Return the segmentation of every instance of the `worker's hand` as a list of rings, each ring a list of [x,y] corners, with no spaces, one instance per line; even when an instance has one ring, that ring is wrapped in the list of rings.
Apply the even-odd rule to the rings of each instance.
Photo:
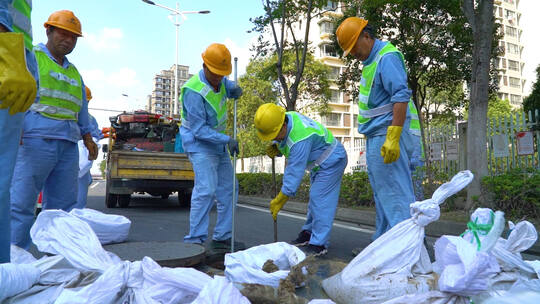
[[[273,158],[277,156],[281,156],[281,154],[276,144],[272,144],[268,146],[267,145],[266,152],[267,156],[271,158]]]
[[[239,148],[238,141],[232,138],[230,138],[228,143],[229,151],[231,156],[236,155],[239,153]]]
[[[86,133],[88,134],[83,135],[83,142],[85,146],[88,150],[89,152],[88,160],[96,160],[98,155],[98,148],[96,144],[93,140],[90,133]]]
[[[231,98],[236,99],[242,96],[243,92],[242,88],[238,86],[233,87],[235,88],[230,89],[230,90],[229,94]]]
[[[399,158],[400,154],[400,148],[399,143],[400,137],[402,130],[403,126],[389,126],[387,130],[386,140],[381,148],[381,155],[385,164],[389,164],[395,161]]]
[[[270,204],[269,208],[273,218],[275,220],[277,219],[277,215],[289,198],[287,195],[285,195],[280,191],[278,195],[270,202]]]
[[[0,33],[0,109],[9,109],[9,114],[12,115],[18,112],[24,112],[30,107],[36,98],[37,88],[36,81],[27,69],[25,57],[25,50],[22,33]]]

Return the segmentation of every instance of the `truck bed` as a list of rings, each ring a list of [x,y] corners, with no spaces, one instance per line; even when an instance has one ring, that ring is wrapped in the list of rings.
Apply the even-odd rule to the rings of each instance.
[[[185,153],[156,152],[132,151],[114,150],[110,152],[110,178],[140,179],[175,180],[194,180],[194,174],[191,163]]]

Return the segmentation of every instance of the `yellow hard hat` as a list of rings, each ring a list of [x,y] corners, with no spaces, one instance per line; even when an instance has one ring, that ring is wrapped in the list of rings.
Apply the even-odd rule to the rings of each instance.
[[[265,141],[272,140],[277,136],[281,129],[285,118],[285,110],[284,108],[272,103],[267,103],[260,106],[257,110],[254,117],[254,122],[256,130],[257,135],[260,139]]]
[[[86,97],[87,101],[90,101],[92,98],[91,90],[86,86],[85,85]]]
[[[61,10],[53,13],[49,16],[48,20],[43,24],[46,28],[50,26],[57,27],[71,32],[79,36],[82,36],[81,24],[79,20],[72,11],[66,10]]]
[[[217,43],[212,43],[202,54],[202,58],[205,64],[212,73],[222,76],[230,75],[232,70],[231,59],[231,55],[229,51],[225,45]]]
[[[356,43],[361,32],[368,23],[368,21],[362,18],[356,17],[349,17],[344,20],[339,26],[336,31],[337,40],[340,46],[344,52],[343,57],[347,56],[352,49]]]

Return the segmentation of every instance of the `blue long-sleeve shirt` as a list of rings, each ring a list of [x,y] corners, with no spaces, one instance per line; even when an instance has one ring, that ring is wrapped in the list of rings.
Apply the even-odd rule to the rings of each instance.
[[[284,171],[283,185],[281,189],[282,193],[290,197],[295,196],[306,170],[307,164],[318,159],[321,155],[329,146],[321,136],[311,136],[294,144],[290,150],[287,165]],[[322,169],[329,167],[335,164],[340,159],[346,156],[346,152],[341,143],[338,144],[334,151],[319,167]],[[292,128],[292,118],[290,114],[286,114],[288,118],[286,135],[284,139],[277,142],[281,148],[285,147],[290,132]]]
[[[100,129],[96,119],[95,118],[95,117],[90,114],[89,115],[89,121],[91,128],[91,132],[90,132],[92,137],[98,140],[99,140],[105,137],[104,136]]]
[[[379,62],[374,78],[368,102],[369,108],[376,108],[391,103],[404,102],[408,102],[411,96],[412,92],[408,87],[407,80],[407,75],[403,64],[397,53],[392,53],[384,55]],[[368,122],[364,124],[359,124],[358,128],[358,132],[369,137],[374,136],[385,135],[388,127],[392,123],[393,113],[391,112],[373,118]],[[364,66],[371,64],[374,60],[378,53],[387,43],[375,38],[375,42],[369,56],[363,63]],[[404,128],[407,128],[410,120],[410,114],[407,110],[407,116]]]
[[[11,15],[9,11],[8,7],[14,0],[0,0],[0,23],[10,31],[13,31],[13,24]],[[39,88],[39,73],[37,64],[33,51],[25,48],[26,58],[26,64],[29,71],[34,77]],[[39,101],[39,90],[38,90],[35,102]]]
[[[213,109],[204,99],[201,95],[191,90],[187,90],[184,94],[183,99],[183,110],[190,125],[189,129],[183,126],[179,129],[182,140],[182,144],[185,152],[195,152],[218,153],[226,151],[226,145],[231,137],[222,133],[217,132],[213,127],[217,124],[217,114]],[[224,77],[221,82],[224,83],[227,94],[227,97],[231,98],[229,91],[237,85],[233,82]],[[203,69],[199,71],[199,79],[204,83],[212,87],[212,85],[206,80]]]
[[[83,100],[77,121],[67,120],[59,120],[48,118],[34,111],[28,111],[25,116],[24,124],[23,137],[27,138],[34,137],[53,139],[67,140],[76,143],[81,139],[81,136],[86,134],[91,133],[91,127],[89,122],[88,107],[88,103],[86,100],[86,95],[84,81],[82,84],[82,94]],[[54,62],[58,63],[51,54],[47,48],[42,42],[37,46],[48,55]],[[64,56],[62,68],[67,68],[70,64],[66,56],[65,58]]]

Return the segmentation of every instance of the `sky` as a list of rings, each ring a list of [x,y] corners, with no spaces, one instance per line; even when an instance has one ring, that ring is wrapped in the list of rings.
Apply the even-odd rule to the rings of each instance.
[[[176,62],[175,46],[176,34],[175,27],[169,18],[170,11],[136,0],[33,0],[32,18],[34,43],[46,42],[44,23],[52,12],[64,9],[72,10],[82,23],[83,37],[79,38],[76,48],[67,58],[79,69],[85,83],[92,91],[93,98],[90,102],[90,112],[97,120],[100,127],[109,125],[108,117],[117,114],[96,109],[105,109],[123,111],[143,109],[147,102],[147,95],[151,94],[154,76],[164,69],[168,69]],[[209,44],[216,42],[225,44],[229,49],[233,57],[238,57],[238,76],[243,74],[251,56],[249,49],[252,43],[256,41],[257,33],[247,33],[253,27],[249,19],[263,14],[262,0],[178,0],[180,11],[211,10],[210,14],[205,15],[195,14],[186,15],[187,19],[179,27],[179,64],[190,66],[190,73],[196,73],[202,66],[201,54]],[[521,0],[518,5],[522,15],[520,22],[523,29],[522,40],[524,44],[523,59],[525,61],[524,76],[527,80],[525,88],[526,96],[530,93],[531,85],[536,79],[535,69],[540,63],[540,42],[537,32],[540,27],[540,19],[537,14],[540,10],[540,0]],[[154,0],[154,2],[168,7],[175,8],[177,1],[171,0]]]

